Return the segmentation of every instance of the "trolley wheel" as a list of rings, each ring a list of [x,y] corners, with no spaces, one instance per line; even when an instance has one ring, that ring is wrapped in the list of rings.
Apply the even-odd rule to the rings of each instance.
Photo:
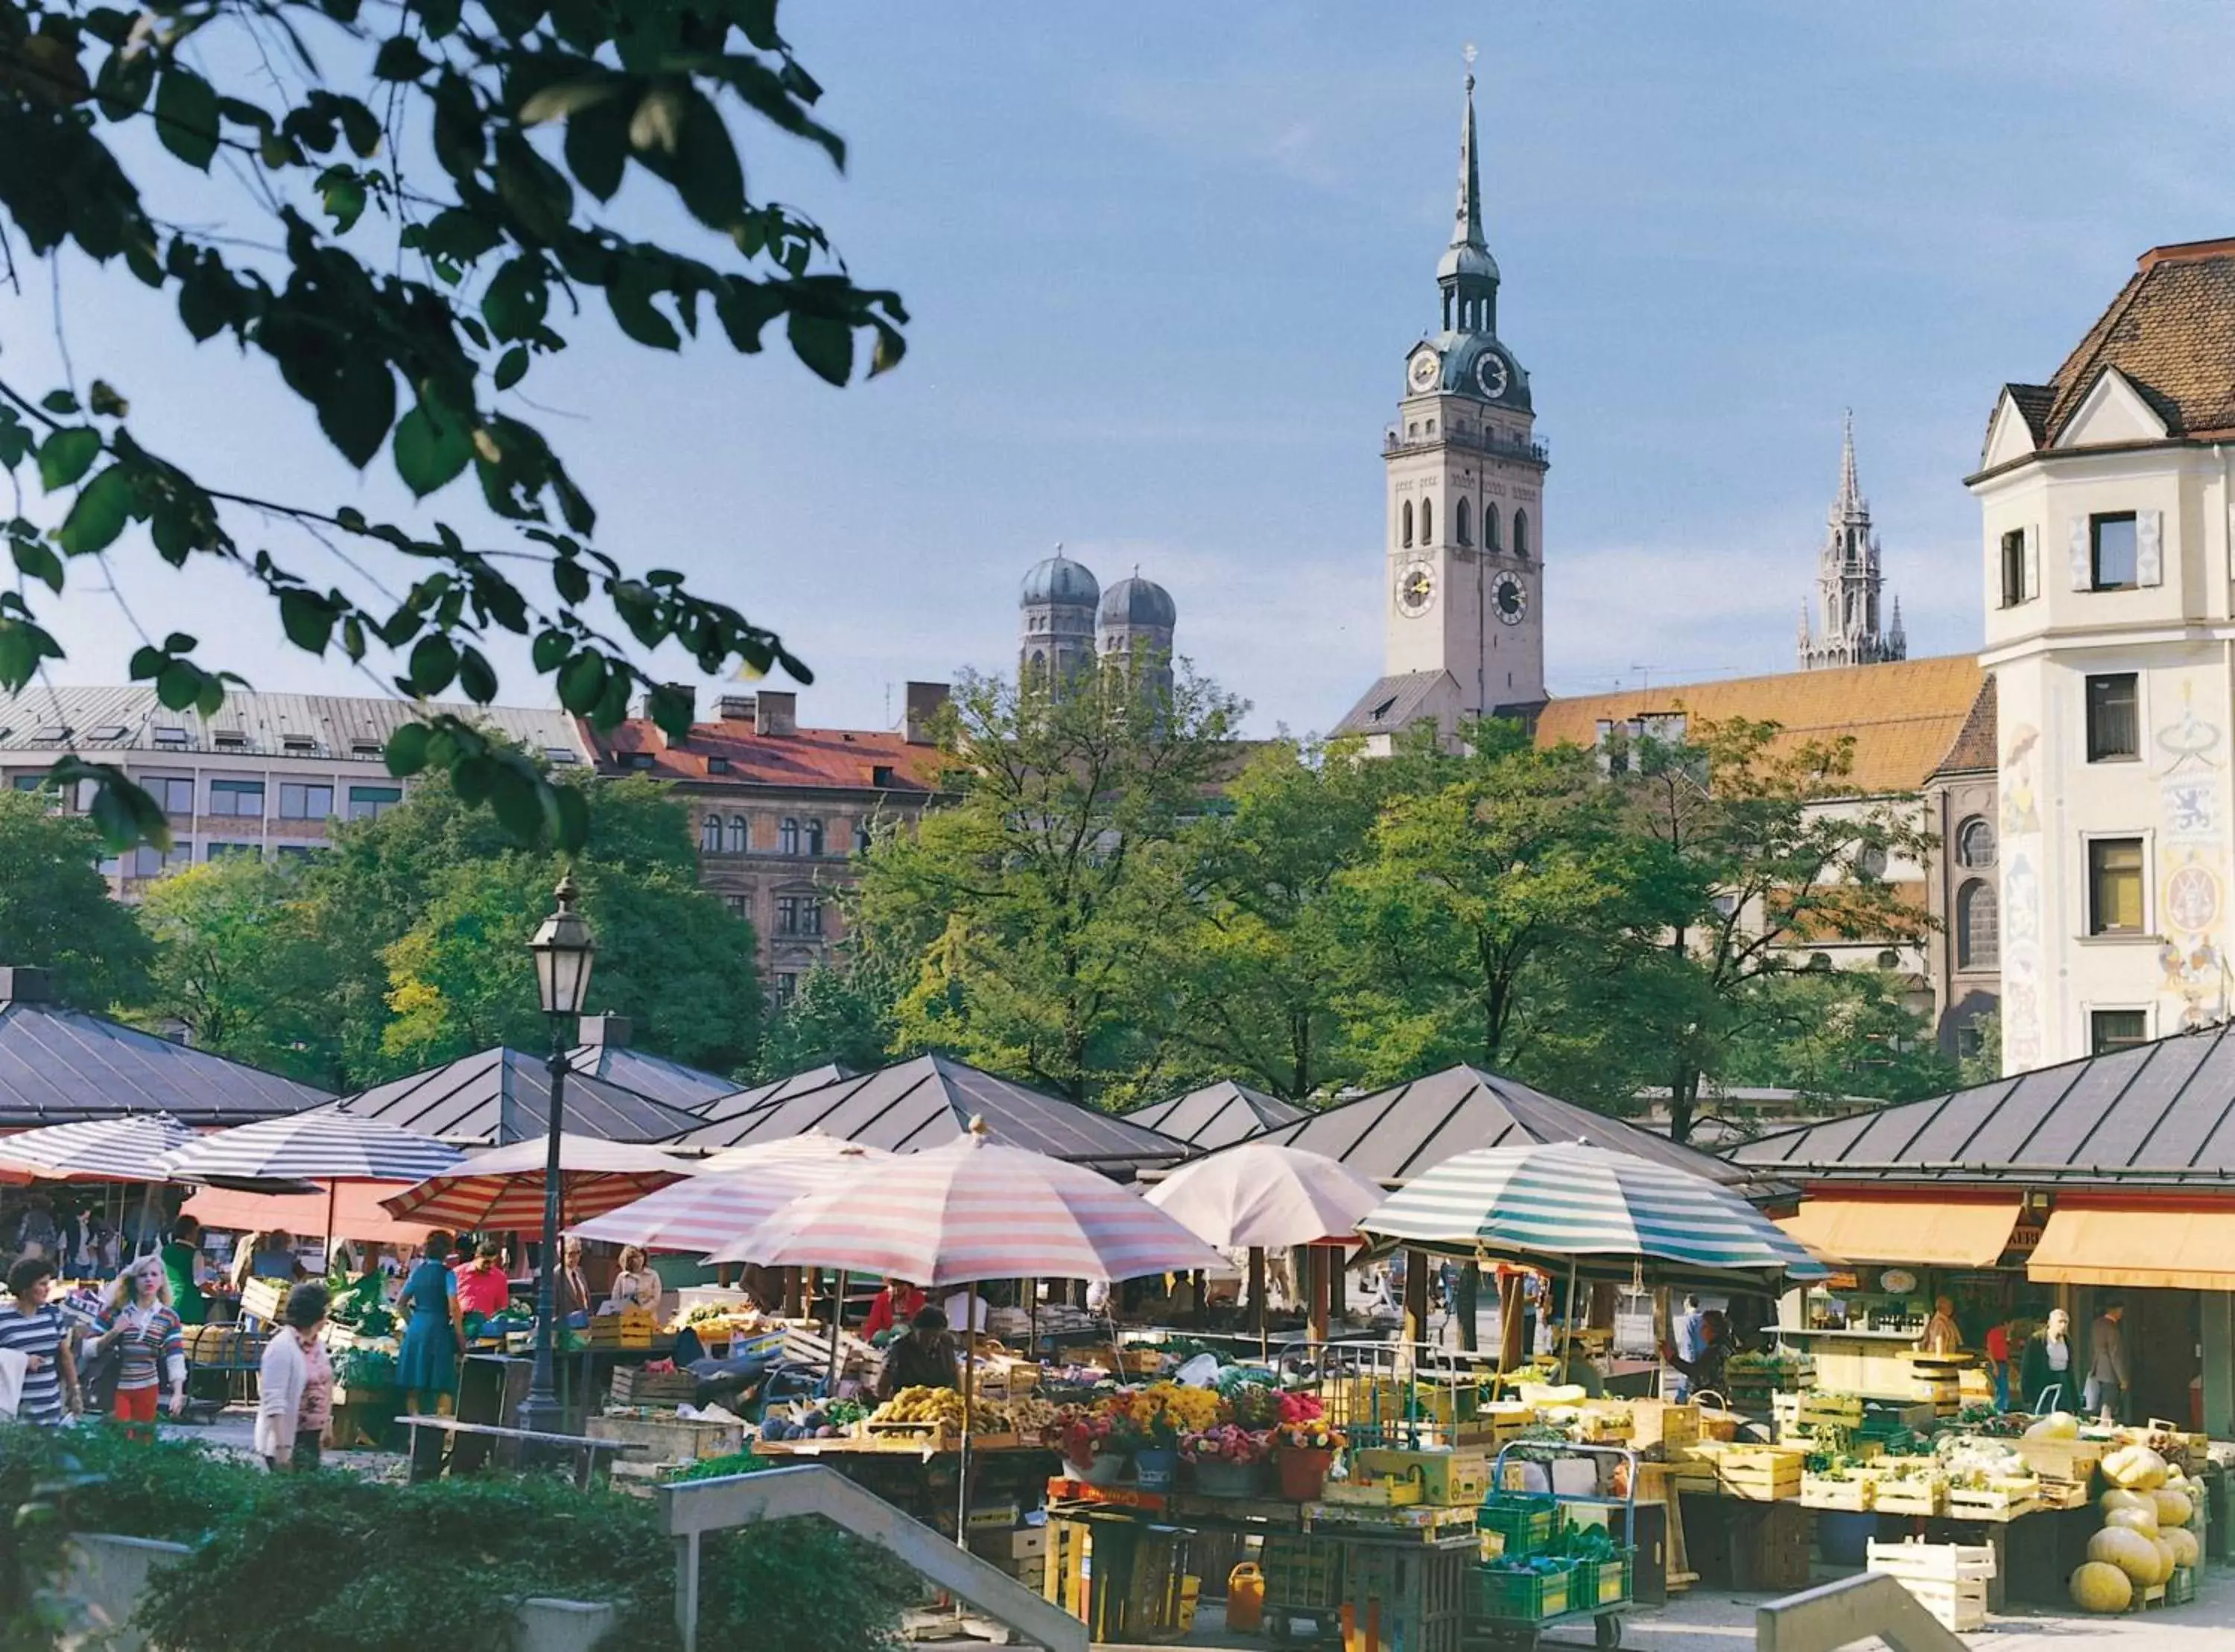
[[[1605,1614],[1596,1616],[1594,1622],[1596,1646],[1603,1652],[1610,1652],[1620,1647],[1622,1640],[1622,1619],[1619,1614]]]

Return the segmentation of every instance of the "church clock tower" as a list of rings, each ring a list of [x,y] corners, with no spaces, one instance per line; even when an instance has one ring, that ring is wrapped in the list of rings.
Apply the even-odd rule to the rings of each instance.
[[[1398,421],[1384,434],[1386,501],[1385,568],[1386,676],[1338,727],[1342,732],[1381,735],[1431,716],[1448,731],[1458,720],[1492,713],[1529,717],[1544,702],[1541,565],[1545,541],[1542,496],[1547,457],[1533,435],[1534,413],[1528,375],[1498,333],[1498,268],[1485,241],[1470,47],[1454,234],[1438,266],[1442,326],[1407,352]]]

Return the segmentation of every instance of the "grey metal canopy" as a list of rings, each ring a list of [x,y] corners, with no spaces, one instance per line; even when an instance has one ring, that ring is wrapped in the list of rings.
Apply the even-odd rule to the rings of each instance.
[[[545,1059],[500,1046],[344,1097],[339,1105],[349,1113],[373,1116],[461,1147],[506,1145],[543,1134],[548,1125],[549,1084]],[[627,1142],[662,1141],[701,1121],[683,1109],[570,1068],[565,1087],[563,1130],[569,1134]]]
[[[2225,1025],[1989,1081],[1930,1099],[1874,1109],[1773,1134],[1730,1150],[1731,1159],[1746,1167],[1801,1179],[2098,1183],[2104,1185],[2197,1185],[2235,1181],[2235,1029]]]
[[[1305,1108],[1228,1080],[1121,1114],[1122,1118],[1181,1142],[1198,1152],[1213,1152],[1308,1116]]]
[[[0,970],[0,1127],[41,1126],[137,1113],[165,1113],[194,1127],[228,1126],[299,1112],[332,1100],[315,1087],[44,1000],[31,970]]]
[[[666,1145],[675,1147],[727,1148],[820,1130],[828,1135],[896,1152],[910,1152],[947,1143],[968,1133],[971,1119],[983,1116],[993,1141],[1106,1170],[1173,1162],[1187,1155],[1182,1145],[1138,1125],[1039,1092],[945,1057],[927,1055],[822,1086],[711,1123],[693,1119],[693,1127]]]
[[[757,1110],[775,1101],[787,1100],[855,1076],[853,1070],[836,1063],[827,1063],[784,1078],[741,1090],[736,1090],[691,1108],[700,1119],[711,1123],[733,1119]]]
[[[1542,1093],[1506,1076],[1463,1065],[1380,1091],[1268,1133],[1260,1139],[1321,1152],[1387,1186],[1396,1186],[1468,1149],[1579,1140],[1636,1156],[1727,1185],[1753,1179],[1750,1170],[1670,1141],[1666,1137]]]
[[[736,1080],[639,1049],[610,1043],[583,1043],[568,1053],[569,1079],[584,1074],[601,1079],[641,1095],[695,1113],[710,1102],[733,1094]]]

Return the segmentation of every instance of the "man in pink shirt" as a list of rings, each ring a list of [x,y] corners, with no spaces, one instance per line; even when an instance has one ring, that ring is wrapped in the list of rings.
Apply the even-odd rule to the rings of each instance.
[[[486,1319],[502,1313],[509,1303],[509,1281],[502,1263],[501,1246],[494,1239],[483,1239],[473,1261],[454,1270],[462,1313],[470,1318]]]

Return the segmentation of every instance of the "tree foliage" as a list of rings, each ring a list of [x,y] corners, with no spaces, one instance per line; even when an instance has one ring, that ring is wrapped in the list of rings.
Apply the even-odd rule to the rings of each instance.
[[[75,1007],[98,1011],[144,996],[152,948],[128,911],[111,899],[99,865],[102,851],[100,833],[86,818],[54,813],[52,794],[0,791],[0,963],[45,967],[60,999]]]
[[[801,362],[833,385],[852,377],[864,333],[871,373],[899,361],[906,313],[895,294],[855,284],[812,219],[750,194],[731,116],[765,124],[844,161],[843,142],[814,114],[821,88],[777,32],[775,0],[189,0],[135,13],[87,0],[0,0],[0,272],[68,250],[175,299],[180,326],[199,343],[223,338],[265,359],[330,446],[361,470],[383,454],[415,498],[425,500],[471,478],[485,506],[518,531],[514,545],[476,546],[445,521],[379,522],[355,506],[272,497],[250,477],[200,477],[136,437],[123,377],[42,386],[0,374],[0,466],[46,494],[0,526],[20,578],[0,595],[0,690],[17,692],[63,650],[41,617],[56,602],[104,583],[72,571],[78,560],[140,553],[134,524],[163,563],[221,562],[258,589],[295,647],[385,671],[406,696],[497,697],[489,637],[519,636],[567,709],[610,727],[641,690],[660,725],[680,735],[690,702],[633,663],[632,650],[675,643],[710,676],[778,665],[809,680],[776,633],[665,570],[633,571],[594,546],[597,513],[516,391],[541,359],[566,347],[592,304],[634,343],[672,351],[711,326],[737,352],[756,353],[777,323]],[[583,796],[467,722],[443,715],[399,728],[386,752],[393,773],[446,772],[460,797],[491,806],[513,839],[580,848],[590,829]],[[213,712],[239,675],[176,632],[138,650],[130,669],[172,708]],[[67,754],[52,768],[57,783],[91,782],[94,818],[112,846],[169,841],[161,809],[120,770]],[[338,578],[313,576],[248,532],[277,519],[329,554]],[[618,199],[632,180],[631,204],[665,193],[693,227],[662,238],[640,233]]]

